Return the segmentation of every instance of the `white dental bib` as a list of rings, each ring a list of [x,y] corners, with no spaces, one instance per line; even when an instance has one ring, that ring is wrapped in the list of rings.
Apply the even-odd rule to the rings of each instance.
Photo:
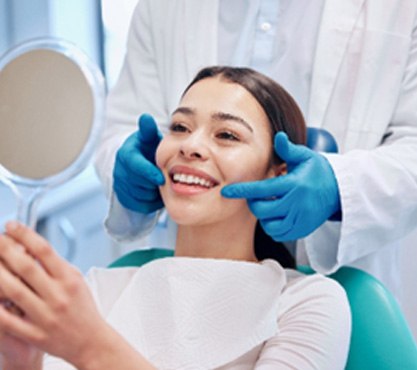
[[[287,281],[284,270],[276,261],[268,260],[258,264],[238,261],[174,257],[154,261],[140,268],[135,272],[107,315],[107,321],[158,369],[213,369],[229,363],[261,344],[276,334],[279,329],[277,323],[280,294]]]

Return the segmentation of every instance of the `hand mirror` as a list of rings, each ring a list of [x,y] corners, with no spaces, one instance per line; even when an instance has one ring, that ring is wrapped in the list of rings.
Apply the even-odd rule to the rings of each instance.
[[[17,219],[33,228],[36,220],[36,204],[45,191],[66,181],[82,171],[88,164],[99,136],[103,115],[105,91],[104,80],[99,69],[74,45],[58,39],[36,39],[20,45],[6,53],[0,60],[0,179],[13,190],[18,200]]]

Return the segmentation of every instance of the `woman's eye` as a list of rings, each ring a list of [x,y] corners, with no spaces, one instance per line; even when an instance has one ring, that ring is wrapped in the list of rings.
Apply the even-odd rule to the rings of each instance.
[[[235,134],[232,132],[228,131],[224,131],[222,132],[221,132],[216,135],[219,139],[226,140],[235,141],[239,141],[239,137]]]
[[[183,124],[174,122],[174,123],[171,124],[169,130],[172,132],[187,132],[187,127]]]

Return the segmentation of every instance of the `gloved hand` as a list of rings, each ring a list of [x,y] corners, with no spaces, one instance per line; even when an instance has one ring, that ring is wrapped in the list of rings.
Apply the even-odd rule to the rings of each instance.
[[[341,210],[340,196],[336,179],[330,164],[324,156],[304,146],[291,143],[285,133],[280,132],[275,135],[275,152],[287,163],[287,174],[261,181],[233,184],[224,187],[221,192],[224,197],[231,198],[246,198],[251,211],[259,220],[266,233],[277,241],[291,241],[307,236],[325,222],[331,216]]]
[[[139,119],[139,130],[128,137],[117,153],[113,174],[113,187],[119,201],[126,208],[134,211],[147,214],[155,211],[163,207],[163,203],[159,191],[158,186],[163,185],[165,181],[163,174],[155,165],[155,153],[160,141],[162,137],[152,116],[144,114]]]

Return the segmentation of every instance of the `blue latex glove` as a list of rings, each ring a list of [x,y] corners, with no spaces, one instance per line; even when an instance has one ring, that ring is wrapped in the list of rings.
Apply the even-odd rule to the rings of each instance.
[[[160,141],[162,137],[152,116],[145,114],[139,118],[139,130],[128,137],[117,153],[113,175],[113,187],[119,201],[126,208],[134,211],[147,214],[156,211],[164,206],[159,192],[158,186],[163,185],[165,181],[163,174],[155,165],[155,153]]]
[[[340,210],[340,197],[337,182],[331,166],[325,157],[318,153],[313,151],[305,146],[292,144],[285,133],[280,132],[275,135],[275,151],[287,164],[287,174],[273,178],[260,181],[234,184],[226,186],[222,189],[222,196],[229,198],[246,198],[251,211],[259,220],[266,233],[277,241],[286,241],[295,240],[306,236],[315,230],[334,214]]]

